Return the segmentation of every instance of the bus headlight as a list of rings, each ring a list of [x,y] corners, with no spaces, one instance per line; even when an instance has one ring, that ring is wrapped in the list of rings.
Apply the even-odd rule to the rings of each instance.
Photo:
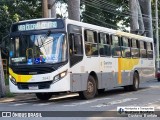
[[[64,71],[54,77],[53,82],[54,83],[65,77],[67,75],[67,71],[68,70]]]
[[[10,75],[9,77],[11,82],[15,85],[17,85],[16,80],[15,78]]]

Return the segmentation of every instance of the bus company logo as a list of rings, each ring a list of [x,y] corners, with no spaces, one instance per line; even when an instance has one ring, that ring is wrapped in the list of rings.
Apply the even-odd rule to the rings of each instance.
[[[112,65],[112,62],[106,61],[104,61],[104,65]]]
[[[122,107],[117,107],[117,110],[119,114],[121,114],[125,112],[124,108]]]
[[[38,73],[36,72],[29,72],[30,75],[34,75]]]

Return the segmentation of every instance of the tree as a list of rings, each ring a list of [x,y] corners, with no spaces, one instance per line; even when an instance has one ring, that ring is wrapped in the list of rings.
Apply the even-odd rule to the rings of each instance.
[[[68,0],[68,18],[74,20],[80,21],[80,0]]]
[[[46,0],[42,0],[42,12],[43,10],[42,17],[44,18],[48,18],[49,17],[48,12],[48,1]]]
[[[50,11],[50,15],[51,13],[50,17],[52,18],[56,18],[56,0],[48,0],[49,7],[48,5],[49,8],[48,8]]]
[[[130,21],[131,33],[138,34],[143,34],[144,32],[144,25],[142,13],[141,8],[139,2],[139,0],[130,0],[129,2],[130,12],[131,10],[130,14],[131,18]]]
[[[10,27],[12,23],[22,20],[38,18],[41,18],[42,16],[42,7],[41,0],[1,0],[0,3],[0,29],[1,27],[0,32],[0,43],[2,42],[2,38],[9,34]]]
[[[2,64],[1,51],[3,49],[1,49],[4,38],[8,38],[7,37],[10,31],[10,27],[13,22],[16,22],[20,20],[23,20],[37,18],[41,18],[42,13],[41,10],[42,6],[41,4],[41,0],[35,0],[37,1],[29,0],[1,0],[0,3],[0,36],[0,97],[6,96],[5,95],[6,91],[5,90],[5,84],[3,68]]]
[[[137,0],[130,0],[129,3],[131,14],[130,26],[131,28],[131,33],[136,33],[136,35],[139,29],[138,19],[139,17],[138,11],[138,7],[139,7],[137,3]]]
[[[82,2],[83,9],[84,9],[82,13],[82,20],[85,22],[93,24],[110,28],[117,29],[121,29],[126,30],[122,27],[119,27],[118,23],[121,23],[122,26],[126,26],[127,28],[129,25],[129,19],[128,15],[129,15],[128,9],[129,11],[128,2],[127,0],[94,0],[81,0]]]
[[[79,0],[80,4],[80,11],[81,9],[80,19],[81,21],[96,25],[108,27],[108,28],[119,29],[126,31],[125,27],[129,27],[129,13],[128,0]],[[70,9],[75,9],[76,7],[77,6],[72,6],[73,2],[75,2],[75,0],[62,0],[58,2],[60,2],[63,4],[68,3],[68,11],[69,17],[67,18],[73,19],[69,16],[73,13],[72,12],[70,12]],[[122,24],[121,25],[121,27],[118,26],[118,23]],[[77,12],[74,10],[72,10],[74,14],[75,13]],[[59,16],[62,17],[64,16]],[[72,16],[74,15],[71,15]]]
[[[137,0],[138,12],[138,18],[139,28],[139,32],[140,34],[144,34],[144,29],[145,31],[144,25],[142,13],[140,6],[139,1]]]
[[[139,1],[141,8],[141,9],[143,16],[144,27],[146,32],[146,36],[149,37],[153,38],[153,34],[152,23],[152,19],[151,4],[151,0],[139,0]]]
[[[127,31],[125,30],[127,27],[131,27],[131,32],[137,34],[137,32],[140,34],[144,33],[145,30],[147,34],[146,35],[150,37],[152,37],[152,25],[151,6],[151,0],[109,0],[81,0],[83,5],[85,6],[83,11],[82,14],[82,20],[85,22],[107,27],[115,29],[120,29],[124,31]]]
[[[0,97],[4,97],[6,94],[6,90],[5,83],[4,74],[2,62],[1,53],[1,47],[0,49]]]

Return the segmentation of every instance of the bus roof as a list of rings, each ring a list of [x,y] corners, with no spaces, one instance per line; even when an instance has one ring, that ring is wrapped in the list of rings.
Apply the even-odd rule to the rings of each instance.
[[[40,18],[36,19],[33,19],[25,20],[17,22],[18,23],[29,22],[36,21],[49,20],[62,19],[60,18]],[[63,18],[63,20],[64,20],[64,19]]]
[[[110,34],[119,35],[117,36],[122,36],[135,39],[148,41],[153,42],[153,38],[151,38],[143,36],[130,33],[119,31],[121,30],[116,30],[103,27],[102,27],[95,25],[86,23],[73,20],[67,19],[66,20],[66,21],[69,25],[70,23],[73,24],[84,27],[85,28],[91,29],[92,30],[96,30],[101,32],[105,32]]]
[[[77,21],[69,19],[63,19],[61,20],[65,20],[67,24],[72,24],[83,27],[87,29],[96,30],[100,32],[103,32],[116,35],[121,36],[122,36],[135,39],[150,41],[153,41],[153,38],[151,38],[143,36],[130,33],[119,31],[121,30],[116,30],[104,27],[102,27],[95,25],[87,23]],[[33,19],[21,21],[17,22],[18,23],[29,22],[36,21],[49,20],[58,19],[62,19],[60,18],[40,18],[38,19]]]

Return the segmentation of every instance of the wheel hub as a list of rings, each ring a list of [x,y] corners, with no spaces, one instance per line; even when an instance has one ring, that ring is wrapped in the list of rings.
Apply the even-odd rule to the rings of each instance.
[[[87,88],[88,93],[92,93],[94,89],[93,87],[93,83],[89,81],[88,84],[88,90]]]

